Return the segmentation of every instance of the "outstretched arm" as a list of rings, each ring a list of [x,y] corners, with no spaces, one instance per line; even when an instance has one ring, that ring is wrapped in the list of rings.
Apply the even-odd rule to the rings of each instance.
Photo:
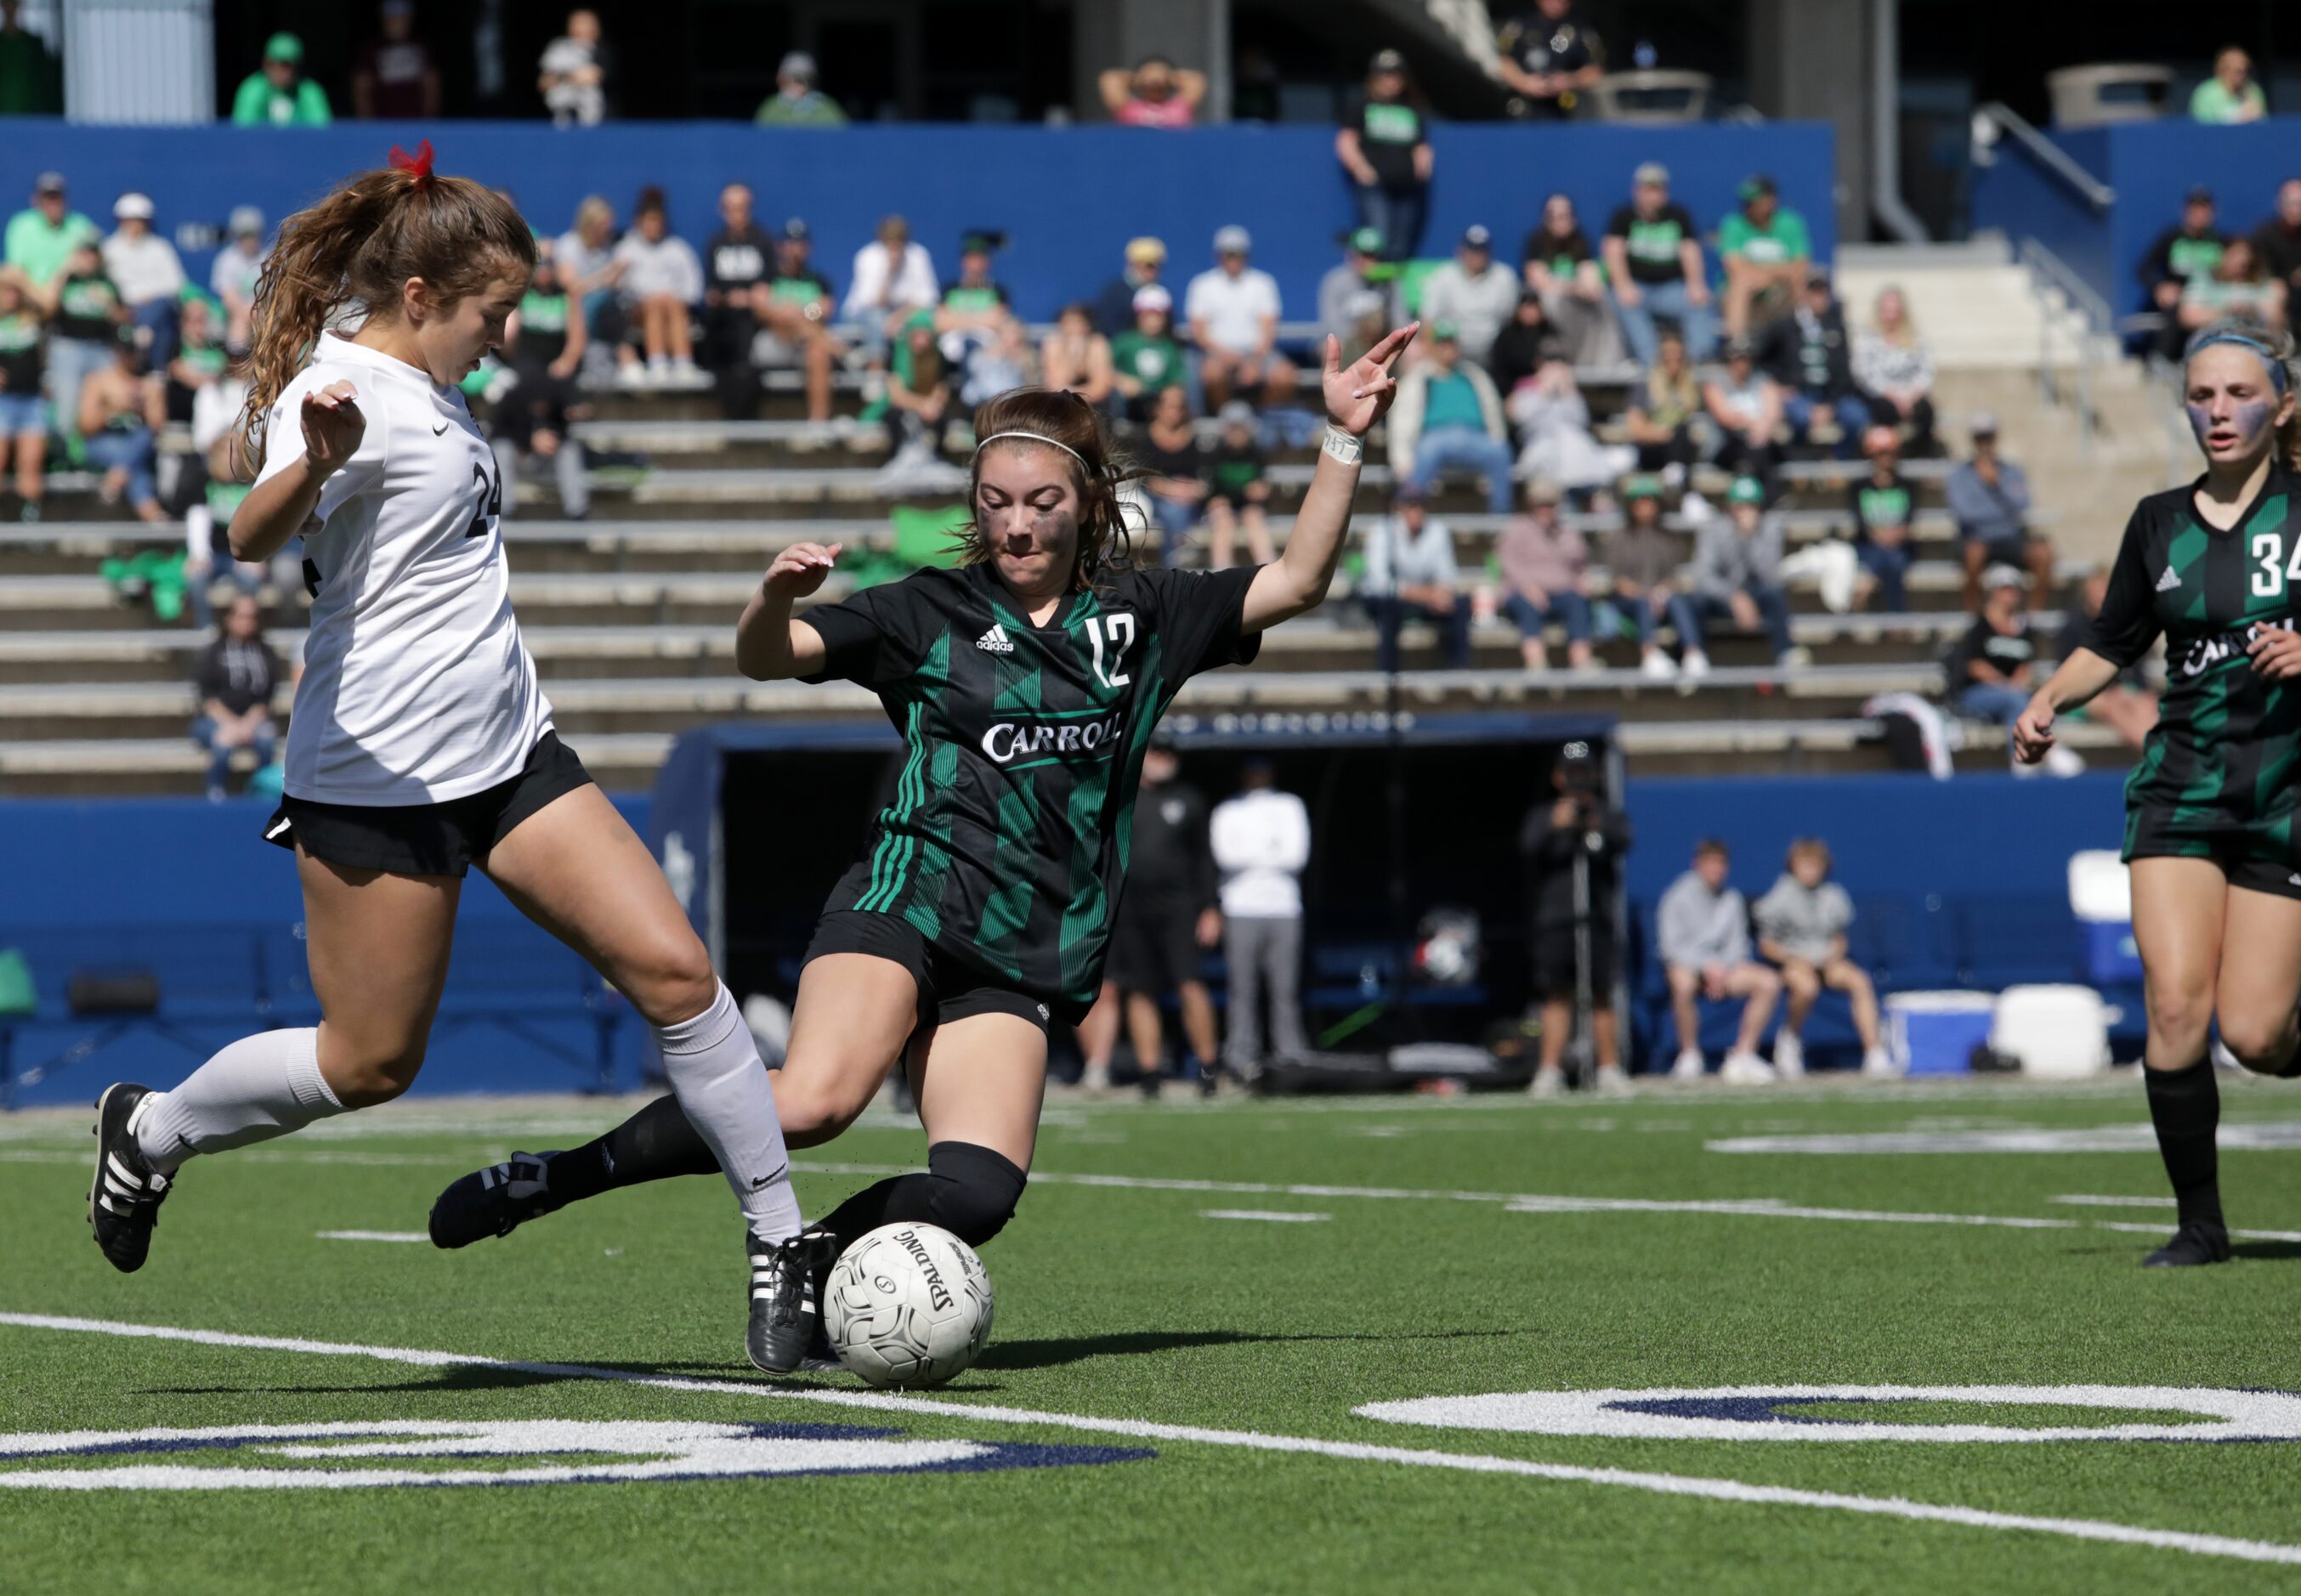
[[[791,617],[793,601],[816,590],[830,572],[841,547],[800,543],[785,549],[775,558],[759,588],[753,594],[738,624],[736,661],[740,673],[754,681],[782,680],[811,674],[822,668],[828,655],[820,634],[813,624]]]
[[[1247,592],[1242,614],[1241,631],[1254,634],[1317,606],[1325,598],[1334,575],[1356,494],[1360,468],[1356,459],[1346,463],[1329,448],[1321,448],[1314,475],[1281,558],[1259,569]],[[1331,335],[1326,338],[1323,384],[1330,429],[1362,449],[1365,436],[1388,409],[1397,389],[1392,368],[1419,330],[1419,322],[1393,330],[1346,370],[1340,365],[1340,344]]]

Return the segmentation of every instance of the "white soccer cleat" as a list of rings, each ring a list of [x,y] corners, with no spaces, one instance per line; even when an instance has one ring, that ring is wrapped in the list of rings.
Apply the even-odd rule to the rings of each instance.
[[[1861,1065],[1861,1073],[1864,1077],[1873,1079],[1898,1079],[1905,1072],[1883,1046],[1868,1049],[1863,1055]]]
[[[1706,1074],[1706,1062],[1700,1049],[1688,1049],[1681,1051],[1675,1061],[1670,1071],[1671,1079],[1681,1081],[1700,1081]]]
[[[1634,1089],[1626,1073],[1619,1065],[1601,1065],[1595,1073],[1594,1090],[1601,1096],[1619,1098],[1631,1095]]]
[[[1728,1055],[1720,1068],[1719,1078],[1722,1083],[1737,1086],[1771,1084],[1777,1080],[1777,1073],[1773,1065],[1753,1053],[1737,1051]]]
[[[1780,1077],[1786,1079],[1801,1078],[1804,1074],[1802,1042],[1796,1035],[1785,1031],[1778,1034],[1774,1047],[1772,1063],[1775,1073]]]
[[[1538,1068],[1528,1088],[1529,1095],[1535,1098],[1552,1098],[1564,1094],[1566,1084],[1562,1071],[1558,1065],[1548,1065]]]

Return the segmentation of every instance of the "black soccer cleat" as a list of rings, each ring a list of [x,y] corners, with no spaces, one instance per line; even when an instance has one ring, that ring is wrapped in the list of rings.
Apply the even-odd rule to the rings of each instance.
[[[824,1230],[808,1230],[776,1244],[756,1236],[749,1238],[750,1297],[746,1352],[752,1366],[765,1373],[781,1375],[798,1371],[813,1356],[829,1349],[826,1340],[819,1349],[816,1344],[822,1329],[822,1283],[841,1250],[837,1238]]]
[[[559,1154],[514,1152],[508,1159],[460,1177],[439,1194],[430,1211],[428,1229],[432,1243],[442,1249],[458,1249],[481,1240],[505,1236],[527,1221],[555,1212],[565,1203],[549,1191],[548,1165]]]
[[[2146,1256],[2141,1266],[2152,1268],[2194,1266],[2228,1262],[2231,1253],[2226,1229],[2221,1224],[2200,1221],[2183,1224],[2165,1244]]]
[[[89,1197],[88,1216],[97,1245],[113,1266],[121,1273],[134,1273],[146,1262],[159,1207],[172,1185],[170,1178],[149,1165],[129,1126],[138,1105],[151,1093],[141,1084],[121,1082],[110,1086],[96,1104],[98,1118],[95,1130],[98,1144]]]

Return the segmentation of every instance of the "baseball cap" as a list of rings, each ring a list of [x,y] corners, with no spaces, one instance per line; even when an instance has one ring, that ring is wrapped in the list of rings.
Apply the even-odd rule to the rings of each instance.
[[[1743,474],[1736,478],[1728,488],[1727,497],[1729,504],[1762,506],[1765,499],[1764,488],[1756,477]]]
[[[1131,263],[1164,262],[1167,251],[1162,241],[1156,237],[1142,236],[1129,240],[1125,248],[1125,258]]]
[[[1995,437],[1998,431],[1998,421],[1993,412],[1976,412],[1970,418],[1969,423],[1969,432],[1975,437]]]
[[[1147,284],[1136,290],[1131,303],[1133,311],[1138,313],[1148,311],[1170,312],[1172,308],[1172,296],[1166,288],[1157,284]]]
[[[1525,492],[1526,502],[1530,506],[1555,506],[1562,502],[1562,492],[1559,484],[1553,480],[1543,476],[1530,479]]]
[[[1831,273],[1828,267],[1820,263],[1815,263],[1809,266],[1803,280],[1807,287],[1820,286],[1828,287],[1831,282]]]
[[[811,232],[807,222],[802,218],[793,217],[787,221],[782,230],[782,237],[788,241],[807,241],[811,239]]]
[[[1385,236],[1381,230],[1369,226],[1357,228],[1348,236],[1347,242],[1350,248],[1361,254],[1378,255],[1385,244]]]
[[[2215,203],[2213,192],[2208,185],[2197,184],[2187,189],[2185,199],[2187,204],[2212,205]]]
[[[813,82],[817,75],[816,63],[811,54],[804,51],[791,51],[782,57],[777,68],[777,78],[794,77]]]
[[[305,53],[303,43],[296,34],[284,30],[272,34],[265,45],[264,58],[266,62],[280,62],[299,63],[303,61]]]
[[[1671,180],[1668,167],[1658,162],[1647,162],[1640,164],[1634,172],[1634,183],[1641,185],[1651,184],[1667,187]]]
[[[51,171],[39,173],[34,187],[34,194],[40,196],[65,194],[67,188],[65,180],[61,172]]]
[[[979,231],[971,231],[962,236],[959,249],[961,254],[991,254],[995,252],[994,242],[988,234]]]
[[[1220,227],[1214,236],[1213,247],[1217,255],[1250,253],[1251,247],[1251,238],[1247,229],[1235,223]]]
[[[1243,400],[1234,399],[1226,403],[1219,408],[1217,417],[1218,423],[1225,427],[1238,425],[1254,425],[1257,414],[1250,404]]]
[[[263,213],[256,207],[252,205],[239,205],[230,212],[227,230],[228,236],[235,238],[247,236],[261,237],[264,230]]]
[[[1650,473],[1639,473],[1627,477],[1621,484],[1620,492],[1624,499],[1644,498],[1659,498],[1661,495],[1661,485],[1658,477]]]
[[[1462,247],[1480,249],[1490,249],[1492,246],[1492,233],[1484,224],[1472,224],[1465,230],[1460,240]]]
[[[1405,59],[1401,52],[1393,48],[1386,48],[1377,51],[1370,61],[1369,72],[1402,72],[1406,67]]]
[[[2011,564],[1999,563],[1991,564],[1981,574],[1981,587],[1986,591],[1993,591],[2006,588],[2025,588],[2029,581],[2022,572]]]
[[[1431,334],[1435,341],[1459,341],[1459,329],[1452,321],[1441,319],[1434,322],[1431,328]]]
[[[1778,194],[1778,188],[1775,180],[1770,175],[1761,173],[1752,175],[1740,185],[1737,190],[1738,196],[1745,204],[1761,196],[1774,196]]]
[[[113,215],[118,220],[138,219],[149,221],[155,215],[154,204],[148,196],[139,192],[130,191],[120,195],[112,211]]]

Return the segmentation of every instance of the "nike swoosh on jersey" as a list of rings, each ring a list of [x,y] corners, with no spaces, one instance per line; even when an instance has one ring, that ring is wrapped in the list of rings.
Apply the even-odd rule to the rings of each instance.
[[[434,437],[442,436],[451,423],[444,422],[431,430]]]

